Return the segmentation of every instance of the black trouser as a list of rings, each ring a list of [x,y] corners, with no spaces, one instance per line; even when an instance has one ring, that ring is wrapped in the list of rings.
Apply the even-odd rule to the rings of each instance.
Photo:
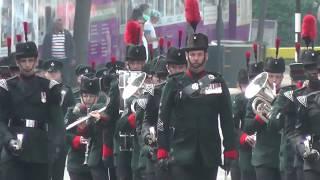
[[[234,161],[231,167],[231,180],[240,180],[241,178],[241,174],[240,169],[238,163],[238,161],[235,162]]]
[[[217,176],[217,173],[218,167],[210,168],[201,167],[191,166],[180,166],[175,165],[171,166],[171,179],[174,180],[215,180]]]
[[[117,155],[116,162],[117,160],[117,167],[116,172],[117,170],[117,176],[118,180],[131,180],[132,178],[131,160],[132,156],[132,152],[124,151],[120,151]]]
[[[305,172],[304,170],[304,179],[307,180],[319,180],[320,178],[320,173],[319,173],[315,171],[310,170],[306,170]]]
[[[70,179],[71,180],[92,180],[92,176],[91,176],[90,172],[75,173],[75,172],[68,171]]]
[[[254,170],[250,171],[241,171],[241,180],[256,180],[256,178],[257,180],[256,175]]]
[[[16,160],[10,160],[6,162],[5,161],[2,167],[2,179],[7,180],[48,180],[49,178],[48,168],[48,164],[32,163],[27,163],[22,161]]]
[[[90,170],[92,177],[93,180],[116,180],[115,171],[115,169],[113,168],[104,168],[104,166],[102,165],[100,166],[94,167],[90,167]]]
[[[285,169],[284,172],[281,173],[282,177],[282,180],[298,180],[298,170],[295,168],[291,168],[289,169]]]
[[[55,161],[52,166],[52,172],[50,173],[52,173],[51,177],[52,175],[52,180],[64,180],[65,163],[66,163],[67,150],[63,147],[63,148],[58,155],[56,160]]]
[[[257,178],[257,180],[281,180],[281,177],[279,169],[275,168],[271,168],[263,167],[257,166],[259,167],[255,167],[256,174]]]

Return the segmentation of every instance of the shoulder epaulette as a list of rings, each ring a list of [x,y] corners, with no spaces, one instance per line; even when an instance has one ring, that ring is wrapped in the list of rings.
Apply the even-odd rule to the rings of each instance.
[[[8,88],[7,81],[4,79],[0,79],[0,87],[6,90],[6,91],[10,90]]]
[[[293,102],[294,101],[293,96],[293,90],[289,90],[289,91],[284,92],[284,96],[286,97]]]
[[[298,96],[297,99],[299,103],[306,107],[307,107],[307,96],[303,95],[304,96]]]
[[[50,80],[49,87],[49,89],[51,89],[55,86],[59,84],[58,82],[54,80]]]

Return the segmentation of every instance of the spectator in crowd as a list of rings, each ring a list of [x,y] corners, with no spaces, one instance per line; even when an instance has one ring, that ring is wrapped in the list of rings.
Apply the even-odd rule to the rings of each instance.
[[[148,44],[152,44],[154,56],[157,57],[159,55],[158,44],[158,40],[156,32],[154,26],[155,25],[159,22],[160,18],[160,12],[156,11],[157,10],[152,10],[150,16],[149,20],[144,24],[144,34],[148,42]]]
[[[63,76],[63,81],[64,83],[69,85],[71,82],[73,76],[72,72],[74,71],[70,70],[71,69],[76,65],[76,62],[74,58],[74,43],[73,38],[70,32],[64,28],[63,22],[61,18],[59,18],[55,20],[53,28],[48,34],[46,34],[43,41],[42,58],[45,61],[54,58],[54,59],[58,59],[64,63],[62,72]]]

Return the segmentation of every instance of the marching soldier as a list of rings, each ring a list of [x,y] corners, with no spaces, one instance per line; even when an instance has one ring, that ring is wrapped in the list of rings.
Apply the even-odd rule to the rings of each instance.
[[[244,129],[247,134],[252,134],[256,133],[256,142],[252,152],[252,164],[255,168],[257,180],[272,179],[276,180],[280,180],[279,163],[280,134],[277,131],[268,129],[265,122],[269,119],[267,110],[263,109],[264,111],[260,112],[260,109],[255,107],[261,107],[258,103],[262,102],[261,106],[266,106],[271,106],[271,102],[276,96],[280,88],[283,77],[283,74],[285,70],[285,66],[284,59],[278,58],[278,54],[276,54],[276,58],[267,58],[266,62],[264,65],[264,71],[268,73],[264,87],[259,91],[267,94],[267,97],[262,97],[262,100],[260,101],[258,96],[254,95],[249,101],[247,105],[246,115],[245,120]],[[263,76],[256,76],[261,78]]]
[[[231,105],[229,91],[221,75],[204,71],[205,64],[208,59],[208,55],[207,51],[208,45],[208,39],[206,35],[200,33],[196,33],[189,36],[187,43],[186,52],[186,58],[188,63],[188,67],[186,72],[169,79],[163,90],[160,102],[159,119],[157,124],[158,140],[158,146],[157,157],[163,169],[170,163],[171,174],[173,179],[193,180],[198,179],[208,180],[216,179],[218,167],[221,163],[220,153],[221,149],[220,136],[218,130],[218,118],[219,114],[223,136],[225,163],[228,158],[235,159],[237,155],[234,142],[235,135],[233,129],[234,127],[231,115]],[[210,140],[206,139],[210,136]]]
[[[292,85],[286,86],[281,89],[278,96],[273,104],[269,122],[268,123],[268,128],[271,128],[281,132],[280,160],[280,170],[283,180],[296,180],[299,176],[300,168],[295,168],[294,164],[296,152],[292,143],[289,138],[293,135],[297,118],[296,110],[293,97],[293,93],[296,89],[300,88],[301,81],[305,79],[304,71],[302,63],[293,63],[289,65],[290,69],[290,74]]]
[[[116,122],[115,139],[116,162],[117,170],[117,177],[121,180],[130,180],[134,177],[131,176],[138,176],[139,172],[138,163],[137,164],[138,158],[133,158],[132,150],[138,146],[133,147],[133,140],[132,136],[136,135],[135,134],[136,128],[136,118],[138,115],[134,112],[132,112],[131,104],[135,98],[131,97],[126,100],[125,109],[120,119]],[[126,65],[128,70],[133,71],[140,71],[142,70],[146,60],[146,51],[143,45],[128,45],[126,52]],[[123,142],[121,138],[126,138]],[[140,114],[138,118],[141,118]],[[120,137],[125,136],[127,137]],[[134,162],[131,161],[134,160]]]
[[[319,136],[320,132],[319,131],[320,127],[318,121],[320,115],[319,110],[319,98],[320,82],[318,78],[319,76],[319,70],[317,67],[319,54],[312,49],[309,49],[302,53],[301,60],[304,66],[306,77],[308,81],[308,85],[305,87],[297,90],[293,92],[293,98],[294,98],[298,115],[298,119],[295,126],[296,128],[296,133],[293,137],[299,156],[304,160],[303,166],[304,174],[304,179],[313,180],[320,178],[320,157],[319,153],[320,149]]]
[[[16,43],[16,62],[20,70],[20,75],[11,78],[7,80],[1,80],[0,85],[0,96],[1,102],[0,115],[0,129],[5,147],[2,151],[2,163],[4,163],[2,170],[3,179],[21,180],[26,179],[42,180],[49,179],[49,164],[55,161],[57,153],[64,138],[64,127],[62,114],[60,106],[60,87],[59,83],[53,80],[49,80],[36,76],[34,71],[38,61],[38,52],[35,42]]]
[[[255,134],[248,134],[244,132],[245,118],[246,112],[246,108],[248,100],[245,96],[245,91],[247,87],[249,82],[259,74],[263,72],[263,62],[257,62],[257,58],[255,58],[255,62],[250,64],[250,56],[251,56],[250,52],[246,52],[247,68],[248,73],[245,70],[239,71],[238,80],[238,86],[242,92],[234,96],[232,105],[233,113],[233,118],[235,126],[238,131],[237,142],[239,142],[239,159],[238,164],[240,171],[240,176],[233,172],[233,168],[231,168],[231,173],[232,179],[240,177],[243,180],[255,180],[256,176],[254,168],[251,163],[252,153],[252,148],[255,143]],[[253,48],[256,57],[257,57],[255,48]],[[254,43],[254,47],[257,46]]]
[[[60,83],[62,82],[62,76],[61,72],[63,64],[62,62],[55,60],[49,60],[44,62],[43,67],[45,71],[45,72],[44,76],[48,79],[50,80],[54,80]],[[58,159],[54,163],[52,168],[51,177],[52,175],[52,180],[63,180],[64,174],[66,157],[67,153],[67,148],[65,143],[64,142],[59,152]],[[64,115],[66,114],[67,110],[69,107],[73,107],[75,105],[75,101],[70,87],[64,84],[62,84],[61,93],[61,98],[60,105],[62,109]],[[63,118],[60,120],[64,122]]]
[[[150,127],[151,130],[156,128],[158,119],[159,105],[163,87],[164,87],[166,79],[163,78],[165,74],[169,73],[169,77],[172,77],[180,73],[182,73],[186,70],[186,66],[187,62],[185,56],[185,51],[179,47],[179,49],[171,46],[168,50],[165,60],[166,63],[164,67],[162,63],[158,63],[158,66],[155,66],[157,79],[160,80],[157,87],[155,87],[153,95],[148,95],[145,114],[142,127],[142,138],[145,144],[145,149],[150,150],[145,152],[148,155],[149,159],[146,170],[146,180],[157,179],[166,179],[169,177],[162,177],[166,173],[161,173],[162,171],[155,165],[156,159],[157,143],[155,140],[156,137],[150,133]]]

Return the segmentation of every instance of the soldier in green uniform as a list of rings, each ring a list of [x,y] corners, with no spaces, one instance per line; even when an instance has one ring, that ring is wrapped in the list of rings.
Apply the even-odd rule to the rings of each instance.
[[[261,116],[268,114],[268,112],[259,112],[259,114],[255,114],[254,110],[252,105],[257,97],[256,95],[250,99],[247,105],[246,115],[245,119],[244,130],[247,134],[252,134],[256,133],[256,143],[253,149],[252,154],[252,164],[255,168],[257,180],[268,180],[266,179],[280,180],[279,163],[279,150],[281,137],[279,132],[275,130],[267,128],[266,123]],[[275,57],[277,58],[267,58],[267,59],[264,65],[264,69],[268,74],[267,80],[264,88],[260,91],[268,93],[271,99],[276,97],[280,88],[283,77],[283,74],[285,70],[285,64],[284,59]],[[267,117],[266,121],[271,117]],[[272,139],[272,141],[269,140]]]
[[[244,180],[255,180],[256,176],[254,168],[251,163],[252,155],[252,147],[254,146],[255,142],[255,135],[253,134],[248,134],[244,132],[245,120],[246,108],[248,101],[244,94],[246,86],[245,83],[244,83],[245,79],[244,78],[242,85],[243,84],[245,85],[238,86],[242,88],[241,89],[242,93],[239,94],[234,97],[234,100],[232,105],[233,111],[233,117],[235,124],[236,128],[240,128],[238,133],[239,133],[238,139],[239,145],[239,166],[241,174],[241,179]],[[263,62],[259,62],[255,63],[249,64],[248,69],[248,77],[250,81],[251,80],[259,74],[263,72]]]
[[[216,179],[218,167],[221,163],[221,146],[220,137],[218,129],[218,116],[220,117],[221,127],[224,140],[223,139],[225,163],[229,159],[237,159],[234,140],[235,139],[234,126],[232,119],[231,104],[230,95],[227,87],[221,75],[205,71],[205,64],[208,59],[208,55],[207,51],[208,45],[208,39],[206,35],[200,33],[196,33],[189,36],[185,53],[188,64],[187,71],[168,80],[162,92],[162,96],[160,101],[159,118],[157,125],[158,139],[158,146],[157,157],[162,167],[170,164],[171,175],[173,179],[194,180],[198,179],[207,180]]]
[[[1,160],[4,165],[2,168],[2,173],[3,179],[18,180],[30,179],[37,180],[49,179],[49,164],[55,161],[58,151],[60,146],[64,139],[64,128],[62,112],[60,106],[60,87],[59,83],[53,80],[48,80],[35,75],[35,68],[38,62],[37,58],[38,54],[37,48],[35,42],[16,43],[16,62],[20,70],[20,75],[6,80],[1,80],[0,85],[0,112],[0,132],[2,136],[5,148],[2,149],[2,155]]]
[[[168,51],[165,59],[166,65],[164,66],[160,63],[158,64],[159,66],[155,68],[157,73],[159,74],[158,79],[160,80],[157,87],[155,87],[153,95],[150,94],[147,99],[146,109],[142,127],[142,137],[145,144],[145,148],[144,155],[147,155],[149,159],[146,170],[146,180],[159,179],[166,179],[169,177],[164,177],[167,173],[162,173],[161,169],[156,166],[156,159],[157,143],[154,136],[150,132],[150,128],[156,128],[158,119],[159,105],[163,87],[164,87],[165,83],[160,82],[165,81],[163,74],[169,73],[169,78],[174,76],[185,71],[187,62],[185,57],[185,53],[183,49],[179,49],[174,47],[170,47]]]
[[[72,91],[70,87],[66,85],[61,83],[62,81],[62,76],[61,72],[63,64],[61,61],[56,60],[52,59],[54,60],[49,60],[44,62],[43,67],[45,71],[44,75],[45,77],[46,78],[50,80],[54,80],[62,84],[61,93],[61,97],[60,106],[62,107],[63,115],[65,115],[69,107],[73,107],[75,104],[75,102]],[[54,163],[52,168],[51,177],[52,175],[52,180],[63,180],[64,174],[66,157],[67,153],[67,147],[65,142],[60,149],[59,156],[58,154],[58,158]],[[64,118],[60,120],[64,122]]]
[[[280,91],[278,96],[273,104],[269,122],[268,123],[268,128],[274,129],[277,131],[281,131],[280,161],[280,170],[283,180],[294,180],[298,178],[298,172],[301,172],[299,168],[295,168],[294,163],[296,152],[292,143],[289,138],[291,137],[294,132],[297,117],[296,110],[293,97],[293,91],[300,87],[301,81],[305,80],[303,65],[302,63],[293,63],[289,65],[290,69],[290,74],[292,85],[282,87]]]
[[[138,176],[139,172],[138,163],[137,164],[138,158],[133,157],[132,150],[137,147],[130,146],[135,142],[132,142],[132,138],[135,134],[136,128],[136,117],[138,117],[137,113],[132,112],[131,105],[134,98],[128,98],[126,101],[125,109],[120,119],[116,122],[115,139],[115,151],[116,155],[117,177],[121,180],[131,180],[134,176]],[[128,70],[133,71],[140,71],[142,70],[146,60],[146,51],[144,46],[140,45],[128,45],[126,52],[126,65]],[[139,156],[137,148],[135,154]],[[140,114],[138,119],[141,118]],[[137,112],[142,112],[141,110]]]
[[[303,167],[304,173],[304,179],[309,180],[315,180],[320,178],[320,157],[319,153],[320,149],[320,144],[319,140],[320,134],[319,115],[320,117],[319,104],[319,92],[320,88],[319,73],[319,69],[316,64],[319,64],[319,54],[311,48],[302,53],[301,58],[301,62],[303,63],[306,76],[308,83],[304,88],[298,89],[293,92],[293,97],[296,106],[298,119],[295,126],[296,128],[295,135],[291,138],[295,143],[296,148],[300,157],[304,159]]]
[[[88,121],[80,125],[82,129],[84,129],[83,133],[85,138],[88,139],[89,143],[87,146],[87,151],[85,155],[85,164],[87,164],[90,170],[91,174],[93,180],[104,180],[115,179],[115,172],[113,166],[113,157],[112,142],[114,125],[115,121],[118,117],[119,108],[119,95],[118,91],[117,84],[111,86],[110,95],[110,100],[108,104],[102,103],[97,105],[98,96],[100,89],[99,79],[94,77],[94,78],[83,77],[81,81],[81,96],[83,104],[86,106],[87,114],[91,115],[93,119],[90,118]],[[99,112],[99,110],[104,107],[108,108],[105,111]],[[109,140],[105,139],[108,138]],[[108,164],[104,163],[107,162]],[[107,165],[108,167],[104,166]]]

